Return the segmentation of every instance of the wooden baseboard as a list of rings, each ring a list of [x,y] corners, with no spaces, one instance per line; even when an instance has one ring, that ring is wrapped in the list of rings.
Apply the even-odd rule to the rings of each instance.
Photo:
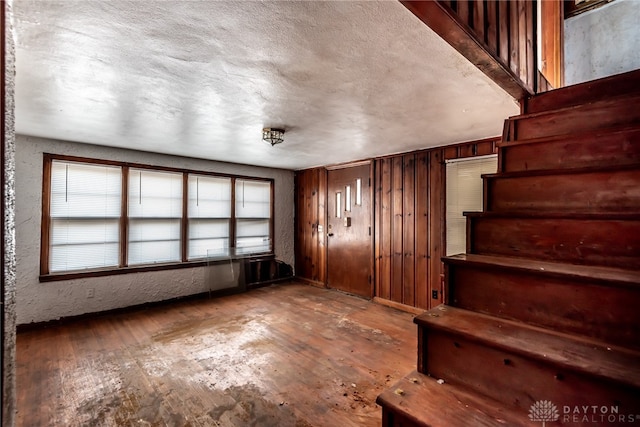
[[[327,286],[325,283],[306,278],[297,276],[295,276],[295,280],[297,280],[306,284],[321,288],[327,288]]]
[[[427,310],[407,305],[378,297],[374,297],[373,300],[376,303],[383,305],[403,311],[418,315],[423,313]]]

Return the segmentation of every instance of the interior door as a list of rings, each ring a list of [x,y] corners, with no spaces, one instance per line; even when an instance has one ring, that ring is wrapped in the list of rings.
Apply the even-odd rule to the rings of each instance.
[[[328,182],[327,261],[328,272],[327,281],[329,287],[369,298],[373,297],[373,286],[371,278],[372,252],[372,231],[370,177],[370,163],[342,168],[328,171]]]

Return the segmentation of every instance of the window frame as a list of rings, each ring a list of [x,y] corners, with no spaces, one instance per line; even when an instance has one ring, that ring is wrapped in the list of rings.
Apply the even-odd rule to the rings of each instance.
[[[188,179],[190,174],[231,179],[231,212],[229,241],[235,245],[236,235],[235,196],[235,183],[237,179],[247,179],[268,182],[270,186],[270,207],[269,230],[271,241],[270,251],[244,256],[232,253],[220,258],[240,258],[261,259],[274,257],[275,239],[274,232],[275,180],[270,178],[205,171],[98,159],[74,156],[44,153],[43,158],[42,193],[42,206],[40,254],[40,282],[76,279],[86,277],[94,277],[150,271],[166,270],[204,266],[211,261],[205,257],[188,260],[189,231],[188,192]],[[50,243],[52,227],[51,209],[52,173],[52,165],[53,161],[71,162],[120,167],[122,175],[121,184],[121,211],[119,219],[119,265],[115,267],[94,268],[51,273],[49,269],[50,257]],[[180,244],[181,262],[172,262],[128,265],[128,195],[129,173],[132,168],[166,172],[181,173],[183,181],[182,203],[183,205],[180,229]]]

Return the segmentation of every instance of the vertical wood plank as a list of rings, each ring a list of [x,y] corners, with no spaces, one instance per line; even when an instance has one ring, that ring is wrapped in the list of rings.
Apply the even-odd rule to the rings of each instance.
[[[304,210],[305,214],[303,218],[303,227],[302,232],[304,236],[304,277],[311,280],[313,279],[312,274],[310,252],[311,254],[311,241],[309,229],[310,219],[313,214],[311,210],[311,196],[310,192],[311,178],[313,170],[310,170],[305,173],[304,180]]]
[[[523,82],[527,82],[527,36],[526,32],[527,28],[526,17],[526,6],[527,0],[517,0],[518,20],[517,27],[518,25],[518,59],[519,63],[518,68],[519,72],[517,74]]]
[[[403,230],[403,160],[402,156],[396,156],[392,159],[393,165],[392,180],[392,210],[393,214],[392,221],[392,256],[391,293],[391,300],[397,302],[402,302],[403,285],[403,239],[404,235]]]
[[[430,152],[429,165],[429,239],[430,247],[429,270],[429,283],[430,291],[434,290],[438,291],[438,299],[430,299],[430,309],[443,302],[443,288],[441,280],[443,269],[441,258],[443,254],[444,237],[443,223],[444,225],[444,198],[445,194],[444,179],[444,167],[441,150],[434,150]]]
[[[487,44],[487,36],[485,22],[485,0],[472,0],[473,14],[473,27],[475,32],[480,40]]]
[[[539,51],[541,56],[542,68],[541,72],[544,78],[540,79],[540,88],[537,92],[542,92],[549,90],[549,86],[558,88],[563,86],[563,53],[564,25],[563,2],[559,0],[548,0],[541,2],[541,44]]]
[[[415,306],[415,202],[415,153],[403,156],[404,171],[403,172],[403,255],[403,275],[402,284],[403,288],[402,299],[402,303],[411,306]]]
[[[535,59],[536,57],[536,33],[535,29],[537,21],[536,14],[537,10],[535,2],[529,1],[525,2],[526,44],[526,55],[527,59],[526,64],[526,82],[527,86],[531,91],[535,91],[536,85],[536,75],[537,67]]]
[[[497,36],[498,34],[498,21],[497,16],[498,8],[498,4],[497,0],[487,0],[486,3],[486,26],[487,30],[486,35],[486,41],[488,45],[491,52],[495,54],[496,57],[499,57],[498,40]]]
[[[309,235],[309,246],[310,250],[309,254],[310,258],[311,278],[315,281],[319,281],[318,256],[318,235],[317,231],[318,215],[318,190],[319,185],[318,181],[319,173],[319,169],[314,169],[310,177],[310,215],[308,215],[307,228]]]
[[[392,251],[391,247],[392,227],[392,206],[391,202],[392,188],[392,167],[391,159],[382,159],[381,164],[381,217],[380,221],[381,225],[380,230],[381,249],[380,270],[379,279],[380,297],[386,299],[391,299],[391,269]]]
[[[316,243],[318,247],[317,258],[316,262],[317,266],[318,281],[326,285],[327,281],[327,248],[326,244],[327,222],[327,171],[323,168],[318,168],[318,199],[317,224],[322,225],[323,232],[317,234],[317,239]]]
[[[470,18],[470,14],[469,1],[472,1],[470,0],[458,0],[457,3],[457,13],[459,18],[461,22],[468,26],[471,26]]]
[[[509,63],[509,67],[516,76],[520,76],[520,72],[519,65],[520,67],[519,49],[520,47],[518,22],[519,24],[518,5],[519,0],[514,0],[509,3]]]
[[[381,221],[382,191],[381,159],[373,160],[373,174],[374,194],[372,203],[373,207],[374,220],[372,225],[373,229],[374,247],[374,297],[381,297],[380,280],[381,267],[380,262],[382,257],[381,236],[380,232],[382,227]]]
[[[302,263],[301,274],[303,278],[311,279],[308,269],[308,234],[306,231],[306,226],[310,213],[307,207],[307,184],[310,171],[306,170],[301,176],[300,202],[301,206],[301,210],[300,220],[298,221],[301,244],[301,261]]]
[[[510,26],[510,22],[509,18],[510,14],[509,7],[509,0],[498,0],[498,15],[497,19],[498,25],[497,27],[498,31],[498,54],[501,61],[508,67],[510,63],[510,48],[509,44]]]
[[[416,165],[415,208],[415,245],[416,249],[415,258],[415,306],[424,309],[428,309],[429,305],[428,265],[429,249],[429,242],[428,238],[429,228],[429,202],[428,198],[429,190],[429,167],[428,162],[429,156],[427,152],[417,154]]]
[[[296,204],[295,209],[295,223],[296,235],[294,240],[295,244],[295,274],[299,277],[304,277],[304,240],[303,227],[305,211],[303,207],[304,193],[303,181],[305,172],[303,171],[299,171],[295,173],[295,200]]]

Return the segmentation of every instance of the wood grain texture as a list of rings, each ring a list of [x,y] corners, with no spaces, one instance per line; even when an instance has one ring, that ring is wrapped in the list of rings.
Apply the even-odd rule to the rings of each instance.
[[[392,161],[392,234],[391,249],[392,247],[391,274],[391,300],[402,303],[403,299],[403,281],[402,281],[404,269],[403,261],[403,241],[405,237],[403,227],[404,222],[403,219],[404,214],[403,209],[403,183],[404,185],[403,168],[404,164],[402,156],[395,156]]]
[[[391,174],[392,176],[391,159],[386,158],[379,161],[380,179],[380,189],[379,193],[381,196],[379,201],[381,213],[375,226],[379,231],[380,247],[380,252],[378,256],[379,262],[379,267],[376,279],[378,281],[379,297],[390,300],[391,298],[391,264],[392,254],[391,250],[392,222],[392,214],[391,195],[392,191],[391,184]]]
[[[534,93],[534,82],[527,82],[520,79],[519,59],[522,54],[526,59],[526,53],[517,51],[521,47],[517,38],[519,30],[518,26],[520,21],[515,8],[506,8],[513,12],[508,14],[508,33],[503,33],[503,25],[498,26],[501,50],[506,41],[510,50],[507,62],[503,61],[500,52],[491,49],[485,40],[485,32],[488,24],[486,15],[482,7],[483,23],[474,29],[473,14],[475,0],[471,1],[465,1],[456,2],[457,7],[453,9],[444,1],[402,1],[402,4],[465,57],[516,99],[521,99],[530,94]],[[500,15],[501,22],[506,15]],[[503,7],[507,6],[509,2],[505,2]],[[481,31],[479,35],[476,30]]]
[[[403,252],[402,303],[411,306],[416,306],[415,296],[416,292],[416,265],[415,250],[416,236],[415,209],[416,181],[415,154],[409,154],[404,156],[403,185],[403,225],[402,230],[404,238],[403,241]]]
[[[216,299],[186,302],[89,319],[19,334],[17,344],[18,426],[156,425],[189,426],[379,426],[381,412],[374,402],[377,395],[415,365],[416,333],[409,314],[333,291],[295,284],[257,289],[243,294]]]
[[[301,278],[326,285],[326,245],[325,241],[326,231],[326,170],[322,168],[314,168],[296,172],[295,179],[295,198],[296,202],[295,211],[296,217],[295,230],[296,275]],[[319,233],[319,226],[322,227],[323,232]]]
[[[637,215],[623,215],[615,217],[609,214],[601,215],[564,216],[560,215],[520,215],[512,214],[494,215],[487,213],[467,215],[470,231],[470,253],[488,255],[497,255],[580,264],[597,265],[624,268],[640,269],[640,222]]]
[[[567,136],[546,137],[537,139],[500,143],[502,172],[513,172],[531,170],[541,170],[615,166],[640,164],[640,129],[634,126],[603,130],[594,132],[590,131],[577,133]]]
[[[417,155],[416,164],[416,172],[415,201],[416,205],[415,218],[416,223],[415,234],[415,306],[424,309],[428,309],[431,297],[429,290],[429,285],[428,281],[429,273],[429,256],[430,252],[429,229],[430,216],[429,215],[429,194],[431,190],[429,179],[429,154],[424,152]]]
[[[354,166],[348,166],[328,170],[327,175],[328,208],[327,231],[328,240],[327,247],[327,283],[329,287],[369,298],[373,297],[373,283],[371,279],[373,262],[373,247],[372,236],[369,232],[371,226],[372,208],[369,183],[371,165],[368,163]],[[356,180],[361,178],[361,205],[355,205]],[[337,193],[341,193],[341,202],[339,207],[336,197]],[[347,188],[350,188],[350,202],[347,197]],[[340,217],[336,216],[338,208],[340,212]],[[344,224],[350,218],[350,225]]]
[[[627,347],[640,347],[640,314],[636,303],[640,298],[640,272],[629,270],[589,266],[579,266],[526,259],[490,257],[467,254],[445,259],[449,289],[450,304],[460,308],[509,319],[516,320],[562,332],[576,334]]]
[[[633,70],[628,72],[595,80],[590,81],[537,95],[533,97],[527,97],[525,105],[526,107],[524,113],[529,114],[542,112],[596,102],[616,97],[622,97],[639,93],[640,91],[640,70]]]
[[[521,426],[526,426],[530,425],[527,418],[517,411],[509,410],[495,400],[484,398],[447,383],[439,384],[436,378],[429,377],[414,370],[378,397],[378,403],[383,406],[383,426],[396,427],[431,426],[462,426],[493,427],[498,425]]]
[[[429,293],[436,291],[438,298],[430,298],[430,308],[434,307],[443,302],[446,297],[443,282],[444,268],[441,259],[445,252],[445,237],[446,227],[444,226],[445,214],[445,167],[442,156],[442,152],[438,150],[430,151],[429,164],[429,179],[431,191],[429,193],[429,240],[430,244],[429,267]]]
[[[521,212],[525,211],[550,212],[569,211],[574,213],[583,212],[640,212],[640,169],[633,165],[627,166],[604,168],[569,169],[505,173],[484,176],[488,188],[486,210],[496,212]]]
[[[515,135],[517,140],[531,139],[591,131],[597,131],[602,129],[637,125],[640,121],[640,95],[636,94],[628,97],[622,102],[616,99],[608,99],[577,106],[569,107],[549,113],[537,113],[511,118],[515,126]]]

